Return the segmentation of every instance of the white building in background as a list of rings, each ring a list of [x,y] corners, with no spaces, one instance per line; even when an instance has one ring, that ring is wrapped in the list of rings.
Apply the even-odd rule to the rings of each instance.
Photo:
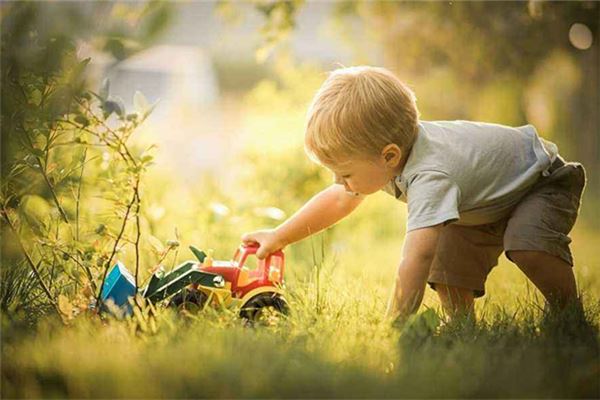
[[[213,66],[211,58],[201,47],[173,45],[157,45],[134,55],[117,64],[113,64],[112,58],[104,53],[90,53],[88,48],[80,47],[80,55],[84,57],[88,56],[92,58],[90,69],[93,81],[100,82],[107,77],[110,82],[110,94],[121,98],[127,107],[131,109],[133,96],[136,91],[141,91],[148,99],[152,103],[160,100],[161,104],[157,108],[155,114],[164,114],[169,104],[184,102],[194,108],[199,108],[216,103],[219,98],[219,91],[216,72]]]
[[[172,99],[176,102],[183,101],[195,107],[202,107],[218,100],[219,92],[216,74],[209,56],[200,47],[186,46],[158,45],[133,56],[122,63],[113,71],[108,74],[113,84],[114,93],[123,97],[129,99],[136,90],[140,90],[150,99],[161,99],[169,103]]]
[[[161,44],[147,49],[121,62],[115,64],[111,57],[103,53],[90,53],[88,48],[80,46],[80,55],[84,57],[91,56],[90,77],[98,86],[106,77],[110,83],[110,95],[122,99],[128,112],[133,111],[133,97],[136,91],[141,91],[151,104],[157,103],[154,111],[141,129],[143,133],[139,139],[144,143],[156,143],[159,148],[156,159],[157,163],[163,168],[181,171],[182,177],[192,179],[199,173],[214,168],[213,173],[218,173],[218,160],[226,155],[227,150],[219,131],[218,126],[223,117],[219,105],[219,91],[216,72],[210,57],[202,48],[193,46]]]

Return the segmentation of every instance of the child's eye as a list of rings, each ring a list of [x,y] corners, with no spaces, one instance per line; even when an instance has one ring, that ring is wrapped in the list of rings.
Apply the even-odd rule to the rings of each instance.
[[[344,178],[348,178],[352,175],[342,175],[342,178],[346,179]]]

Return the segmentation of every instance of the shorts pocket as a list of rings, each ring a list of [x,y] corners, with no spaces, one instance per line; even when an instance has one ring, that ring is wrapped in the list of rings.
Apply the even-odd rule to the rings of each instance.
[[[572,192],[558,191],[554,193],[546,193],[542,198],[541,211],[542,209],[541,222],[546,228],[551,231],[566,235],[570,232],[576,220],[578,213],[579,201],[579,197],[575,197]]]

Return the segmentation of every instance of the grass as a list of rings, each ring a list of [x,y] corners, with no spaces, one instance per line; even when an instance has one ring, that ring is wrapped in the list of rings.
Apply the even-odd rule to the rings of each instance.
[[[377,243],[377,254],[366,251],[373,243],[361,242],[357,235],[344,246],[335,241],[335,235],[325,235],[322,253],[319,238],[314,239],[315,258],[300,264],[299,255],[290,248],[288,266],[297,265],[296,270],[290,269],[288,295],[293,311],[290,317],[273,326],[248,328],[231,312],[208,309],[197,315],[177,315],[169,310],[159,310],[154,317],[154,330],[136,320],[103,322],[81,318],[67,328],[51,318],[28,330],[4,319],[2,333],[2,397],[148,398],[165,397],[251,398],[284,397],[403,398],[510,397],[595,398],[600,396],[598,383],[600,303],[592,296],[598,269],[582,268],[578,277],[584,288],[585,316],[572,310],[559,317],[546,316],[539,300],[520,275],[503,260],[488,285],[489,300],[477,304],[478,322],[466,321],[443,322],[434,297],[429,293],[421,312],[402,327],[394,327],[382,317],[389,288],[388,279],[394,270],[388,259],[402,238],[383,240]],[[585,234],[587,239],[574,247],[577,257],[594,256],[593,233],[579,230],[575,236]],[[346,228],[340,226],[340,237],[347,237],[342,230],[361,227],[359,214]],[[598,265],[596,256],[589,265]]]
[[[264,328],[245,328],[233,315],[209,310],[198,316],[181,317],[169,312],[158,313],[158,334],[132,334],[130,324],[114,321],[104,325],[96,321],[82,321],[68,328],[49,320],[27,335],[4,328],[3,359],[3,397],[125,397],[129,398],[180,397],[346,397],[351,398],[382,397],[598,397],[598,330],[581,320],[574,324],[568,317],[557,321],[542,320],[525,309],[517,316],[496,310],[493,319],[474,324],[463,321],[443,325],[433,310],[423,312],[401,329],[392,328],[374,315],[364,314],[365,307],[349,307],[336,314],[327,308],[320,314],[295,303],[295,315],[277,326]],[[598,308],[588,318],[597,318]]]
[[[600,301],[596,298],[600,284],[600,258],[596,247],[600,240],[598,231],[582,225],[573,232],[573,249],[577,264],[575,270],[585,306],[585,315],[571,311],[556,319],[544,313],[542,299],[515,266],[503,257],[488,279],[485,298],[476,302],[477,324],[467,321],[443,322],[435,294],[428,288],[421,311],[403,327],[393,327],[383,316],[403,239],[404,209],[384,195],[371,197],[348,220],[325,233],[289,247],[286,252],[287,295],[293,311],[289,318],[269,327],[246,328],[233,312],[208,309],[197,315],[177,315],[169,310],[159,309],[156,314],[123,321],[79,318],[68,327],[50,317],[32,327],[5,314],[2,319],[1,398],[155,398],[159,397],[256,398],[279,397],[403,398],[522,397],[577,398],[598,398]],[[214,224],[211,236],[217,259],[226,258],[225,249],[232,249],[239,238],[230,225]],[[188,239],[199,237],[184,226]]]

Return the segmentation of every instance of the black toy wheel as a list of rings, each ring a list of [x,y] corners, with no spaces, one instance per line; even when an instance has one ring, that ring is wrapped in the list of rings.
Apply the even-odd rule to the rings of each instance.
[[[184,310],[192,312],[196,312],[202,310],[208,299],[208,296],[203,292],[199,290],[195,289],[185,289],[180,292],[174,295],[169,302],[169,306],[175,308],[180,311]]]
[[[276,293],[261,293],[251,298],[242,308],[239,316],[251,323],[259,323],[267,325],[273,325],[280,319],[282,315],[289,315],[289,307],[284,297]]]

